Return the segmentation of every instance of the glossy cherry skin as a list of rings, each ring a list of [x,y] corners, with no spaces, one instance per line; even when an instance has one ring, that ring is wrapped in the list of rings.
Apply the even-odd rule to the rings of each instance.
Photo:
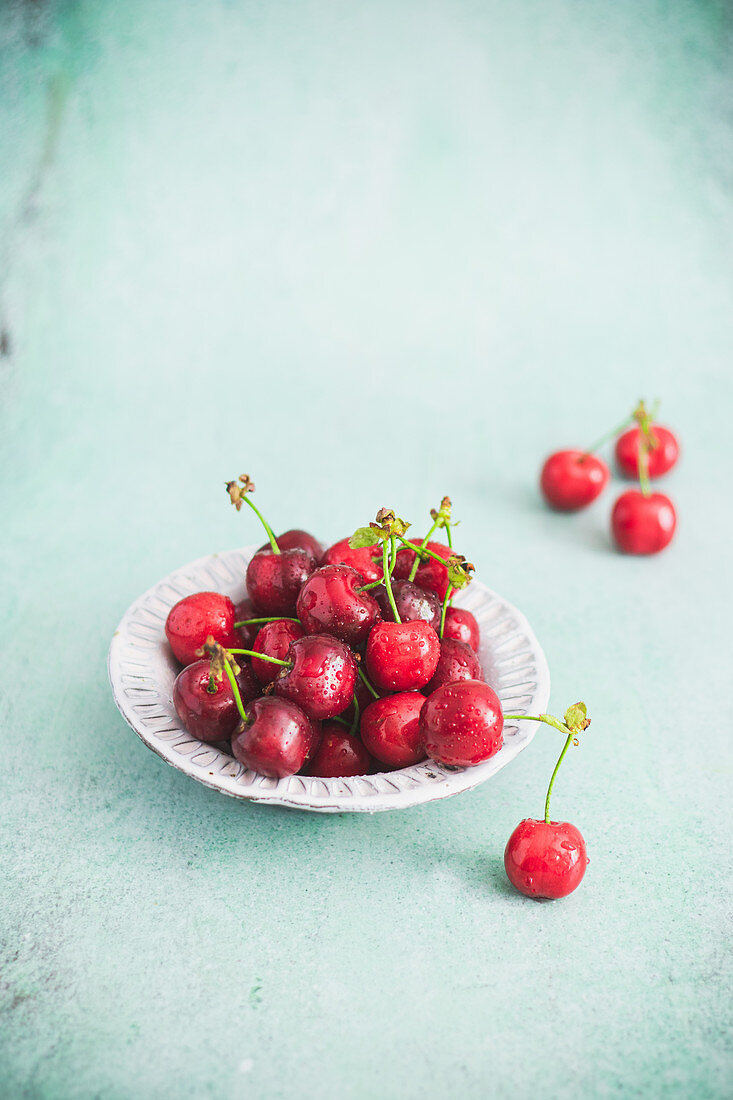
[[[210,660],[199,660],[186,666],[177,677],[173,689],[173,701],[177,713],[188,732],[201,741],[212,742],[227,740],[240,719],[229,680],[225,677],[220,683],[215,683],[215,693],[208,692],[210,680]]]
[[[406,692],[421,688],[433,677],[440,655],[440,642],[434,629],[421,619],[407,623],[386,622],[377,623],[371,631],[367,644],[365,661],[368,677],[379,691]]]
[[[360,732],[364,744],[375,759],[392,769],[410,766],[424,759],[426,755],[421,736],[419,718],[425,699],[420,692],[409,691],[384,697],[369,704],[361,715]]]
[[[420,718],[421,732],[427,755],[438,762],[454,766],[471,766],[489,759],[501,748],[503,741],[503,715],[500,702],[492,688],[481,680],[467,680],[443,685],[428,697],[422,709]]]
[[[450,586],[447,568],[433,558],[428,558],[420,562],[413,583],[436,594],[441,604]],[[398,552],[393,576],[397,579],[407,579],[411,570],[415,556],[413,552],[404,547]],[[454,553],[449,546],[436,542],[430,541],[426,544],[426,548],[446,560]],[[414,545],[421,545],[422,539],[410,539]]]
[[[407,580],[397,580],[392,582],[392,589],[399,616],[402,622],[421,620],[426,622],[437,631],[440,625],[442,606],[435,593]],[[393,614],[386,588],[382,584],[372,591],[385,620],[393,620]]]
[[[261,697],[251,702],[245,709],[247,722],[239,722],[233,734],[231,743],[233,755],[246,767],[264,775],[279,778],[295,774],[302,769],[316,750],[320,735],[319,723],[313,721],[296,705],[289,701],[274,697]]]
[[[310,634],[322,633],[335,636],[353,647],[365,641],[374,623],[381,618],[379,605],[370,593],[357,591],[365,583],[360,573],[347,565],[327,565],[319,568],[307,579],[300,591],[296,606],[296,612],[306,632]]]
[[[539,899],[555,899],[566,896],[576,889],[584,876],[588,860],[584,838],[575,826],[566,822],[547,822],[537,819],[524,819],[511,834],[505,850],[504,861],[507,876],[516,889],[527,896]]]
[[[258,653],[262,653],[280,660],[286,660],[291,642],[303,637],[305,632],[300,624],[287,620],[277,620],[270,623],[264,624],[258,632],[251,648]],[[259,683],[265,685],[274,681],[281,672],[282,666],[253,657],[250,658],[253,672]]]
[[[466,609],[452,606],[448,606],[446,610],[443,637],[465,642],[477,653],[480,645],[480,634],[478,624],[472,613]]]
[[[235,606],[235,622],[240,622],[244,620],[259,617],[258,613],[255,609],[254,605],[248,597],[246,597]],[[259,628],[256,624],[236,628],[240,639],[238,648],[244,648],[251,649]]]
[[[339,541],[325,551],[320,561],[320,565],[344,564],[353,568],[362,576],[364,583],[370,583],[379,579],[383,576],[383,570],[380,562],[371,560],[379,554],[380,546],[374,547],[353,549],[349,547],[349,537]]]
[[[430,695],[444,684],[465,680],[484,680],[484,674],[476,653],[467,643],[444,637],[440,644],[440,654],[435,673],[424,689],[425,695]]]
[[[328,721],[323,723],[320,743],[306,770],[307,775],[318,777],[345,777],[369,774],[372,762],[369,752],[360,740],[345,729],[340,723]]]
[[[348,646],[330,635],[319,634],[305,636],[292,642],[286,658],[293,662],[293,668],[278,677],[275,683],[275,694],[288,699],[303,709],[310,717],[320,720],[332,718],[343,712],[353,699],[357,670],[356,661]]]
[[[239,673],[235,674],[242,701],[245,704],[262,694],[262,687],[252,671],[251,663],[248,658],[239,655],[235,659],[240,669]]]
[[[317,563],[323,554],[323,548],[319,541],[308,532],[298,529],[291,529],[275,537],[281,551],[295,549],[302,549],[311,554]],[[260,546],[259,550],[271,549],[269,541]]]
[[[301,549],[284,550],[279,554],[275,554],[270,547],[254,554],[247,568],[247,587],[249,595],[260,616],[285,615],[294,615],[298,595],[301,587],[316,567],[316,561],[309,552]]]
[[[670,543],[676,529],[676,513],[671,500],[665,494],[655,493],[646,496],[639,490],[628,490],[619,497],[614,506],[611,519],[612,533],[618,549],[630,554],[647,555],[658,553]]]
[[[540,484],[542,493],[547,503],[556,510],[566,512],[575,511],[585,507],[597,499],[609,481],[610,474],[607,466],[600,457],[577,450],[572,449],[555,452],[547,458],[541,471]]]
[[[660,425],[652,424],[650,430],[650,440],[652,444],[648,451],[648,474],[650,478],[660,477],[669,471],[675,464],[679,455],[679,446],[675,435],[668,429]],[[627,477],[637,479],[639,475],[638,465],[640,429],[637,425],[622,434],[616,442],[615,453],[617,463],[620,470]]]
[[[216,592],[205,591],[188,596],[179,601],[169,612],[165,626],[165,633],[175,656],[182,664],[187,665],[199,660],[196,650],[202,647],[209,635],[226,648],[239,647],[239,633],[234,629],[235,615],[234,603],[228,597]]]

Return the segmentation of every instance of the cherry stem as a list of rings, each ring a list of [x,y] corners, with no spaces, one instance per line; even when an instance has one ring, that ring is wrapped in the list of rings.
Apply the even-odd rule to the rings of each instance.
[[[395,622],[399,624],[401,621],[394,598],[392,590],[390,573],[388,559],[388,544],[386,538],[382,543],[383,578],[389,601],[394,617]],[[389,542],[394,546],[394,538],[392,537]]]
[[[358,668],[358,673],[361,679],[369,691],[375,699],[379,699],[380,697],[378,693],[369,680],[366,675],[363,671],[361,667]]]
[[[445,623],[447,608],[449,603],[452,590],[450,586],[449,586],[446,591],[442,604],[440,627],[439,632],[439,636],[441,640],[443,639]]]
[[[299,623],[299,619],[293,617],[277,616],[269,617],[253,618],[240,621],[234,623],[234,627],[238,628],[249,625],[261,624],[265,624],[270,622],[287,621]]]
[[[619,434],[632,423],[635,415],[631,414],[625,418],[623,422],[611,431],[605,434],[583,453],[578,462],[583,462],[586,458],[591,456],[596,451],[605,443]]]
[[[449,548],[453,549],[452,537],[451,524],[448,522],[446,522],[445,527],[447,540],[448,542]]]
[[[229,661],[225,656],[224,661],[224,667],[231,686],[232,691],[240,717],[243,722],[247,723],[247,719],[238,685]]]
[[[292,669],[294,667],[292,662],[278,659],[260,652],[244,649],[228,649],[226,653],[236,655],[244,655],[257,658],[266,661],[285,667]]]
[[[640,429],[639,440],[638,469],[640,488],[643,496],[648,497],[651,495],[651,488],[649,476],[649,436],[648,429],[643,424]]]
[[[350,725],[347,721],[340,717],[336,716],[328,721],[333,721],[338,723],[348,729]]]
[[[356,591],[360,592],[364,592],[383,584],[383,579],[381,578],[379,579],[364,585],[357,588]]]
[[[425,547],[418,548],[400,535],[395,536],[410,550],[414,552],[434,559],[443,565],[447,567],[447,559],[444,558]]]
[[[421,561],[422,560],[418,553],[415,553],[415,557],[409,574],[407,579],[411,582],[413,582],[418,568]],[[426,546],[432,535],[438,527],[438,521],[436,520],[422,541],[419,548],[421,550],[425,549]]]
[[[545,714],[539,716],[510,714],[504,714],[504,720],[530,720],[547,724],[567,735],[565,744],[556,764],[550,780],[545,802],[545,823],[550,824],[550,800],[556,776],[566,754],[570,746],[578,735],[579,730],[570,730],[567,725],[551,715]]]
[[[241,498],[255,513],[260,520],[266,532],[274,554],[280,554],[281,552],[273,531],[255,504],[250,499],[248,494],[244,493]]]
[[[545,802],[545,823],[550,824],[550,800],[556,776],[564,758],[570,746],[573,742],[576,735],[574,732],[570,732],[552,774],[549,785]]]
[[[359,727],[360,715],[360,706],[355,692],[352,701],[354,709],[354,715],[349,732],[352,736],[356,736],[357,731]]]
[[[210,671],[209,682],[206,689],[209,694],[215,694],[218,690],[213,672],[214,671]]]

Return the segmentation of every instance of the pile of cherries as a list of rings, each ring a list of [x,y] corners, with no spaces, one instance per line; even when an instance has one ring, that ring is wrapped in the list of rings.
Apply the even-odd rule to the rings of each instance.
[[[646,555],[658,553],[671,542],[676,528],[676,512],[671,499],[664,494],[651,491],[650,480],[664,475],[676,464],[679,454],[679,445],[672,431],[654,421],[654,412],[648,411],[641,400],[635,410],[624,422],[587,451],[565,450],[554,453],[547,458],[541,471],[540,488],[547,503],[556,510],[570,512],[582,509],[597,499],[610,480],[609,467],[595,452],[607,439],[617,436],[615,454],[618,467],[623,476],[639,480],[639,488],[623,492],[615,502],[611,517],[611,531],[617,547],[628,554]]]
[[[183,667],[174,684],[173,701],[181,721],[193,736],[208,743],[230,742],[232,755],[247,768],[278,779],[298,773],[323,777],[348,777],[409,767],[428,757],[448,767],[470,767],[489,759],[502,747],[504,718],[520,719],[528,716],[503,714],[498,696],[486,682],[478,656],[480,630],[472,612],[452,605],[453,594],[470,582],[473,566],[453,550],[450,498],[431,511],[432,525],[423,539],[406,539],[409,524],[382,508],[373,522],[325,550],[307,531],[290,530],[277,537],[250,497],[255,487],[247,475],[226,484],[230,499],[239,512],[245,503],[261,520],[269,540],[252,557],[246,569],[247,597],[235,606],[229,597],[209,590],[185,597],[171,609],[164,628],[171,650]],[[527,845],[526,833],[533,823],[523,822],[523,849],[517,850],[513,834],[506,852],[515,852],[506,870],[517,888],[533,896],[560,897],[578,885],[587,861],[582,837],[568,848],[567,823],[549,822],[549,792],[544,833]],[[521,867],[536,867],[539,847],[550,870],[528,872],[523,886]],[[534,718],[570,733],[571,726],[545,714]],[[447,544],[431,540],[436,530],[444,530]]]

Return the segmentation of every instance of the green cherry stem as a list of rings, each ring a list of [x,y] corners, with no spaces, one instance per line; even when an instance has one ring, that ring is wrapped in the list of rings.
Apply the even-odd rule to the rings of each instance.
[[[634,415],[632,414],[625,418],[623,422],[611,431],[606,433],[599,439],[595,441],[593,445],[584,451],[579,461],[584,461],[584,459],[591,456],[604,444],[611,439],[618,435],[628,427],[634,421]]]
[[[358,668],[358,673],[361,679],[369,691],[375,699],[379,699],[380,697],[378,693],[371,683],[361,667]]]
[[[408,578],[408,581],[413,582],[415,578],[421,559],[419,552],[416,552]],[[433,533],[434,533],[438,526],[438,521],[436,520],[422,541],[418,549],[418,551],[424,550]]]
[[[260,520],[266,532],[274,554],[280,554],[281,552],[275,536],[271,528],[257,507],[250,499],[248,494],[244,493],[241,499],[253,510]]]
[[[234,627],[238,628],[249,625],[264,624],[279,621],[288,621],[298,623],[300,622],[299,618],[282,616],[275,616],[271,617],[252,618],[233,623]]]
[[[382,547],[383,579],[394,618],[395,623],[401,623],[401,621],[394,598],[391,583],[391,576],[389,568],[388,553],[388,543],[385,538],[382,543]],[[393,537],[389,542],[393,544]]]
[[[381,578],[379,579],[359,587],[357,590],[359,592],[363,592],[368,591],[373,588],[377,587],[383,584],[383,579]]]
[[[439,632],[439,636],[442,641],[443,638],[447,608],[450,602],[453,591],[454,591],[450,585],[447,589],[442,603],[440,627]]]
[[[224,667],[231,686],[232,691],[240,718],[246,723],[247,720],[239,688],[229,660],[224,658]]]
[[[643,425],[639,434],[639,451],[638,462],[639,482],[641,491],[644,497],[649,497],[651,494],[651,488],[649,476],[649,435],[648,430]]]
[[[355,692],[353,698],[354,715],[349,732],[352,736],[356,736],[357,731],[359,727],[360,717],[360,706]]]
[[[444,566],[447,566],[447,559],[444,558],[425,547],[418,548],[416,547],[402,536],[400,535],[395,536],[409,549],[412,551],[434,559]]]
[[[453,548],[452,538],[451,523],[446,523],[445,527],[447,540],[448,542],[449,548]]]
[[[555,780],[560,767],[565,756],[576,735],[574,732],[569,732],[564,746],[556,764],[550,780],[545,802],[545,823],[550,824],[550,804],[551,796]]]
[[[259,652],[246,649],[228,649],[226,653],[236,655],[244,655],[253,657],[291,669],[293,666],[293,662],[281,660]]]
[[[504,714],[504,720],[529,720],[549,725],[566,735],[566,740],[551,777],[545,801],[545,823],[550,824],[550,801],[555,780],[560,767],[569,748],[583,727],[572,729],[564,722],[548,714],[542,714],[538,716],[511,714]]]

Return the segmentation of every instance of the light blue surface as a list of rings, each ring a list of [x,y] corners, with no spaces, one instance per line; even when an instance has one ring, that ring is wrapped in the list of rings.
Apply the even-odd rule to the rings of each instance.
[[[0,73],[2,406],[3,734],[0,1081],[8,1098],[275,1097],[721,1097],[731,1094],[728,898],[730,868],[730,646],[732,243],[730,23],[726,4],[660,3],[181,3],[135,0],[108,6],[90,2],[4,5]],[[540,905],[513,894],[503,879],[502,848],[517,821],[539,812],[559,742],[547,729],[517,761],[474,793],[395,815],[327,818],[235,804],[164,766],[117,716],[104,673],[108,639],[126,606],[160,577],[191,558],[258,538],[250,521],[228,507],[222,482],[247,470],[257,481],[259,502],[275,527],[304,526],[334,541],[389,503],[419,528],[444,491],[453,495],[462,547],[483,579],[526,612],[550,660],[555,712],[583,696],[594,722],[557,781],[553,811],[582,828],[592,861],[580,890],[563,903]],[[679,506],[679,536],[654,560],[627,559],[610,550],[607,521],[618,483],[588,512],[568,519],[543,511],[534,486],[543,455],[561,445],[586,445],[643,396],[663,398],[663,420],[680,432],[683,459],[663,485]]]

